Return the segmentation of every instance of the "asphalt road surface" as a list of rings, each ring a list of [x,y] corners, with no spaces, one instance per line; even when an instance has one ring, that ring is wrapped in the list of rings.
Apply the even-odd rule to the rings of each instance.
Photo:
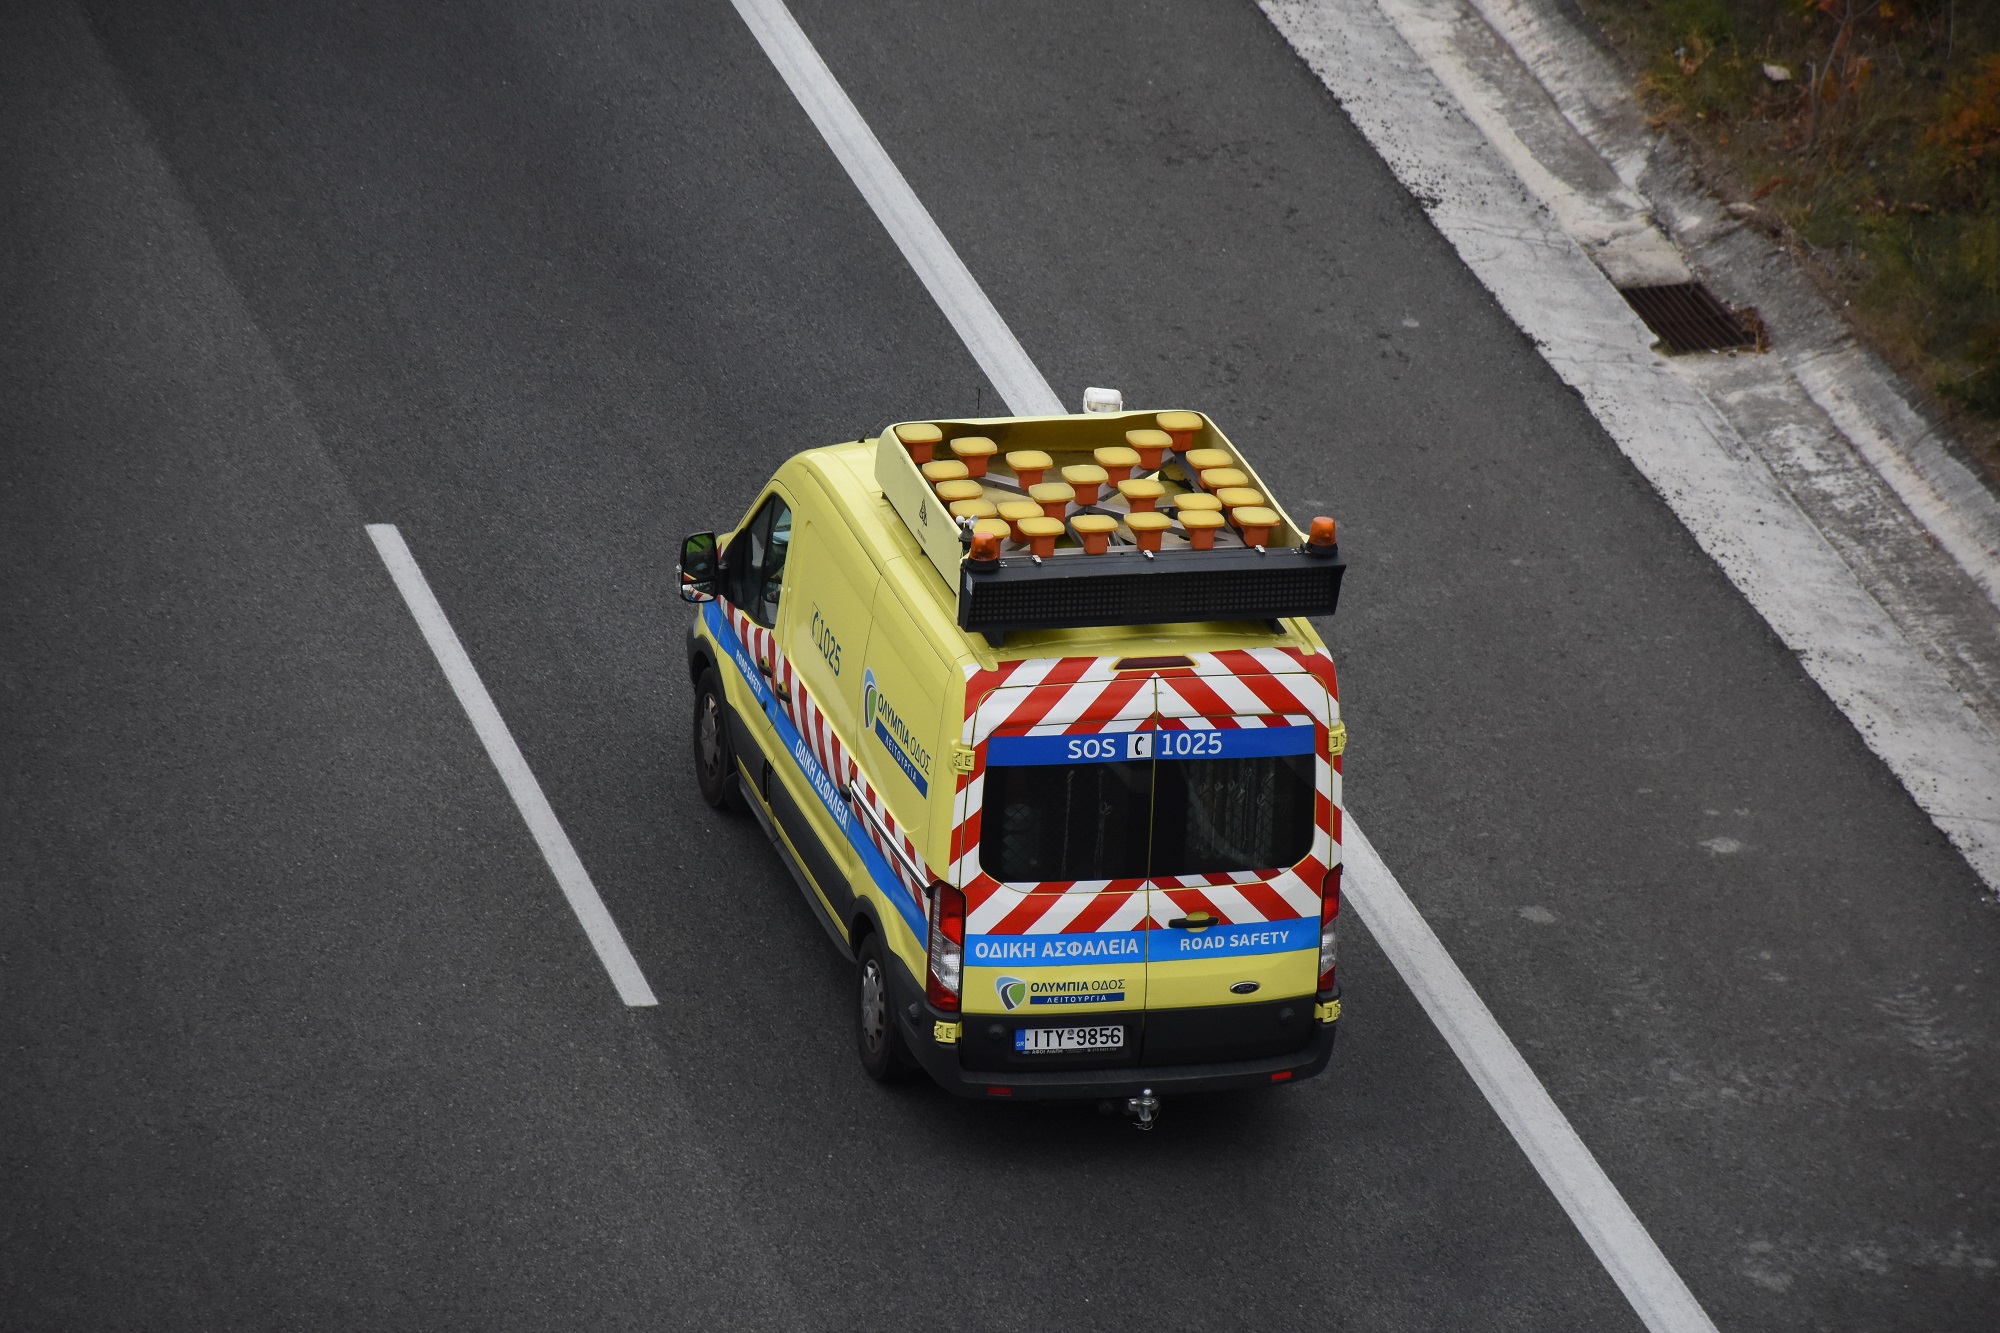
[[[987,1105],[868,1082],[852,1053],[847,974],[754,823],[715,815],[695,795],[673,555],[685,531],[730,525],[784,455],[911,417],[996,411],[992,390],[726,1],[293,6],[89,2],[6,7],[0,34],[0,1323],[9,1328],[1637,1328],[1631,1309],[1364,929],[1345,932],[1346,1016],[1331,1072],[1295,1089],[1172,1103],[1150,1136],[1082,1107]],[[1248,2],[812,3],[794,12],[1050,382],[1212,412],[1298,511],[1336,513],[1352,571],[1331,640],[1353,737],[1346,789],[1356,817],[1692,1291],[1722,1329],[1990,1329],[2000,1306],[2000,916],[1969,871],[1474,280],[1259,12]],[[622,1008],[366,536],[369,521],[399,525],[662,1003]]]

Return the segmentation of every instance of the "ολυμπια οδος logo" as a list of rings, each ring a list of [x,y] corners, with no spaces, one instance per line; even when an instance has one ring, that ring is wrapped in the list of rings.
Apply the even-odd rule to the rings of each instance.
[[[1016,1009],[1025,1000],[1028,990],[1027,983],[1017,978],[1006,976],[1002,976],[996,979],[996,990],[1004,1008],[1008,1011]]]
[[[863,716],[864,729],[873,733],[920,793],[927,795],[931,765],[931,754],[877,683],[870,667],[864,667]]]

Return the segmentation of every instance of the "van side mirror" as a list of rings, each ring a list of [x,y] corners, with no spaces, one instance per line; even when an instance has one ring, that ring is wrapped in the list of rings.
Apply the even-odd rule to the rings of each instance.
[[[683,542],[679,566],[681,598],[686,602],[699,603],[715,600],[722,571],[714,532],[704,532],[689,536]]]

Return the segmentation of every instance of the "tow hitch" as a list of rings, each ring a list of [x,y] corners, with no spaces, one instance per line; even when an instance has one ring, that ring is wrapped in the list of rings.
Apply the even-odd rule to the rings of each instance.
[[[1132,1119],[1134,1127],[1142,1131],[1149,1131],[1154,1127],[1161,1109],[1161,1100],[1152,1094],[1151,1089],[1144,1089],[1141,1095],[1126,1099],[1124,1107],[1125,1114]]]

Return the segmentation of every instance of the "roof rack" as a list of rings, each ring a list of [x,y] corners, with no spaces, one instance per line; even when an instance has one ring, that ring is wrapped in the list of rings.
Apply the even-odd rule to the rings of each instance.
[[[876,442],[876,481],[933,566],[957,593],[957,624],[999,643],[1009,631],[1333,615],[1344,570],[1331,518],[1316,518],[1305,533],[1296,527],[1243,456],[1203,413],[1172,411],[905,422],[885,430]]]

